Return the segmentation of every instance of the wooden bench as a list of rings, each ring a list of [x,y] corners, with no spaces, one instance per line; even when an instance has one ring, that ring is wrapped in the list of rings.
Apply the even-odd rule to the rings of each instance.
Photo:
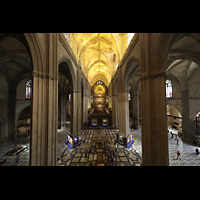
[[[17,155],[22,152],[28,148],[28,146],[26,146],[21,149],[17,151]]]
[[[22,146],[18,146],[16,147],[10,151],[5,154],[9,156],[16,152],[22,148]]]

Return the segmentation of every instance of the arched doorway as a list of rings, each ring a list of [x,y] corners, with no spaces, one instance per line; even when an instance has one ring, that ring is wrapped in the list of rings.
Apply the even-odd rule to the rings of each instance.
[[[138,60],[134,58],[130,58],[122,71],[118,71],[118,81],[119,79],[118,88],[118,119],[120,132],[125,136],[127,137],[129,134],[129,127],[130,129],[129,120],[129,116],[130,118],[129,111],[129,104],[134,101],[135,102],[134,106],[133,104],[131,105],[132,109],[131,111],[132,117],[133,115],[136,120],[137,116],[137,91],[140,80],[140,73]],[[129,96],[130,90],[131,92],[130,97],[129,99]],[[132,95],[132,100],[131,98]]]
[[[67,147],[65,143],[67,140],[67,135],[70,135],[73,139],[74,129],[73,123],[74,121],[73,117],[74,115],[73,111],[74,111],[73,107],[74,103],[74,99],[73,88],[74,88],[73,79],[71,72],[71,70],[67,62],[64,61],[59,64],[59,72],[58,93],[58,121],[57,142],[57,152],[56,157],[58,158],[62,157],[62,156],[65,151]]]
[[[70,130],[70,133],[73,134],[73,98],[74,100],[73,93],[73,81],[69,66],[68,66],[67,62],[63,62],[59,64],[59,83],[58,102],[58,111],[59,115],[58,119],[59,121],[58,125],[61,129],[61,125],[63,127],[69,126]],[[69,120],[68,122],[67,124],[67,120]]]
[[[139,128],[140,124],[140,118],[141,120],[140,113],[140,88],[139,79],[137,79],[137,76],[134,76],[130,79],[129,84],[128,92],[129,109],[129,128],[132,130],[137,130]]]

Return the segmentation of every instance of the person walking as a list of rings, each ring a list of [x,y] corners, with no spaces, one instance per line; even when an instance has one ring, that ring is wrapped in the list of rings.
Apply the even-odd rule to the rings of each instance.
[[[180,154],[179,150],[178,152],[177,150],[177,160],[179,158]]]
[[[199,153],[199,151],[197,147],[196,149],[196,155],[200,154]]]

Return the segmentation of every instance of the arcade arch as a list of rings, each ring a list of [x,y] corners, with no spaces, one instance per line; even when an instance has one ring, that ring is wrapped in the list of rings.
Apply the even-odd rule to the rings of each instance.
[[[167,99],[167,102],[169,102],[173,105],[177,105],[181,111],[183,120],[182,121],[183,141],[188,142],[192,142],[195,134],[195,127],[194,116],[200,101],[199,84],[200,84],[199,80],[200,70],[200,59],[199,55],[200,51],[196,42],[200,40],[200,34],[195,34],[191,33],[187,34],[180,33],[182,34],[173,34],[172,38],[166,59],[166,73],[167,77],[173,77],[174,81],[173,82],[173,93],[175,96],[170,99]]]
[[[73,106],[74,95],[73,91],[74,89],[74,82],[70,68],[67,62],[61,62],[59,65],[59,81],[58,85],[59,89],[58,98],[58,123],[58,128],[65,127],[67,126],[66,123],[67,114],[70,121],[70,132],[73,136],[73,124],[74,118],[73,120],[74,112]],[[68,114],[67,112],[68,109]]]
[[[26,81],[31,79],[32,80],[33,60],[31,53],[32,53],[29,44],[31,42],[26,39],[31,37],[25,34],[17,34],[1,33],[0,36],[0,92],[0,105],[2,114],[1,121],[1,131],[2,129],[0,145],[7,143],[14,142],[19,139],[19,136],[23,135],[22,132],[30,136],[31,132],[31,110],[32,98],[29,100],[26,99]],[[23,109],[28,106],[30,108],[29,117],[24,117],[27,119],[22,119]],[[35,37],[32,34],[31,38]],[[29,144],[30,140],[30,138],[28,142]]]
[[[129,134],[129,108],[128,91],[128,87],[131,79],[133,79],[133,84],[135,88],[133,88],[134,93],[135,91],[135,97],[132,101],[137,102],[137,88],[140,81],[140,73],[139,64],[136,59],[134,59],[130,58],[125,66],[126,67],[119,67],[118,70],[118,81],[119,79],[118,88],[118,112],[121,114],[118,114],[119,130],[120,133],[124,136],[128,136]],[[138,111],[137,110],[137,105],[136,103],[136,107],[134,112]],[[137,113],[134,114],[137,116]]]

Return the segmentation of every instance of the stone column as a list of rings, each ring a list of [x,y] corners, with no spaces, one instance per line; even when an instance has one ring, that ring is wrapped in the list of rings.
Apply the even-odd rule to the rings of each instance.
[[[141,111],[141,117],[142,139],[142,165],[146,166],[150,166],[169,165],[168,144],[167,126],[166,111],[165,83],[165,74],[163,66],[159,66],[160,68],[156,68],[154,63],[156,47],[159,36],[159,34],[150,33],[145,33],[140,35],[141,49],[141,66],[140,71],[141,75],[141,90],[140,95]]]
[[[189,136],[188,135],[188,130],[187,126],[188,127],[189,111],[188,93],[188,90],[183,90],[181,91],[181,95],[182,111],[182,124],[183,136],[183,140],[186,140],[184,141],[188,140]]]
[[[72,114],[71,112],[72,117],[71,115],[72,118],[70,126],[71,131],[71,135],[74,137],[75,137],[79,134],[76,133],[78,132],[77,125],[77,91],[72,91]]]
[[[91,87],[89,83],[88,84],[88,104],[87,108],[90,108],[91,106]]]
[[[118,119],[119,135],[122,136],[128,136],[129,134],[129,108],[128,95],[128,91],[120,90],[118,92]]]
[[[57,127],[58,97],[58,78],[46,75],[42,75],[37,73],[33,73],[33,89],[32,104],[33,108],[32,117],[32,123],[31,146],[31,157],[30,161],[31,165],[35,166],[39,166],[56,165],[56,157]]]
[[[111,82],[108,88],[108,107],[112,109],[112,85]]]
[[[84,94],[83,98],[84,102],[84,110],[83,108],[84,121],[82,121],[87,123],[88,121],[88,87],[89,89],[88,85],[88,81],[86,79],[85,83]]]
[[[58,34],[56,33],[50,33],[49,36],[49,61],[48,63],[49,67],[48,76],[49,74],[48,83],[48,96],[49,100],[48,111],[48,144],[47,142],[48,147],[47,152],[48,150],[47,164],[48,166],[55,165],[56,165],[57,149],[57,129],[58,115],[57,117],[58,111],[58,80],[59,74],[57,56],[58,58]]]
[[[48,54],[47,58],[48,60],[46,68],[45,66],[46,71],[41,72],[37,71],[32,72],[33,76],[33,81],[32,104],[32,128],[30,150],[31,151],[30,156],[30,165],[35,166],[51,166],[56,165],[57,145],[57,132],[58,110],[58,74],[57,51],[57,42],[58,38],[56,33],[50,33],[48,36],[49,41],[48,46]]]
[[[129,132],[129,108],[128,93],[123,86],[125,84],[121,84],[126,80],[122,80],[122,68],[121,66],[117,69],[119,70],[118,73],[118,119],[119,135],[122,136],[128,136]]]
[[[8,141],[12,140],[12,141],[17,138],[17,130],[15,128],[15,116],[16,108],[15,110],[16,104],[16,87],[14,87],[12,83],[11,83],[9,87],[9,91],[8,108]]]
[[[81,89],[81,68],[79,67],[77,71],[77,135],[80,135],[81,133],[81,127],[82,115],[81,116],[82,111],[81,113],[82,108],[82,104]]]
[[[189,119],[189,103],[188,90],[182,90],[181,93],[182,112],[182,127],[183,133],[182,137],[183,141],[187,142],[191,142],[192,144],[193,140],[193,139],[195,131],[195,125],[193,121]]]
[[[112,125],[114,125],[118,124],[117,116],[118,118],[117,113],[118,113],[117,110],[117,104],[118,96],[117,92],[115,88],[114,82],[114,78],[111,83],[112,85]]]
[[[66,99],[64,90],[62,90],[61,95],[60,105],[61,109],[60,107],[61,113],[61,118],[60,116],[61,120],[60,119],[61,122],[61,128],[64,127],[65,127],[66,123]]]
[[[138,120],[139,122],[138,115],[138,102],[139,104],[138,99],[138,94],[133,90],[131,94],[131,105],[132,103],[131,107],[132,109],[131,110],[135,118],[138,118],[133,122],[135,122],[135,126],[138,127]]]

